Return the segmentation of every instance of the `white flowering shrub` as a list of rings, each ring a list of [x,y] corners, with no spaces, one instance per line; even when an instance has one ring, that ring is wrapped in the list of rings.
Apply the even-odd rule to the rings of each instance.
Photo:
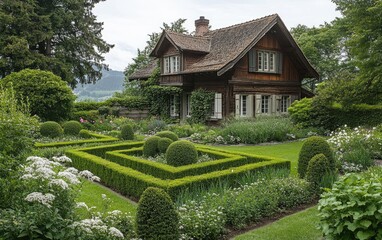
[[[382,153],[382,139],[377,136],[375,128],[369,129],[361,127],[357,127],[353,129],[349,128],[345,124],[345,126],[334,131],[330,134],[330,138],[327,140],[333,149],[338,163],[340,165],[340,169],[344,172],[357,172],[362,170],[374,164],[373,158],[381,157]]]
[[[179,226],[179,230],[181,234],[181,239],[219,239],[223,232],[226,220],[223,211],[223,207],[212,207],[206,199],[203,199],[199,201],[194,201],[192,200],[185,203],[178,207],[179,216],[180,216]]]
[[[51,160],[40,157],[33,156],[27,158],[25,165],[21,167],[19,178],[17,182],[17,188],[19,191],[14,192],[12,199],[13,205],[8,208],[0,209],[0,236],[5,240],[24,238],[35,239],[124,239],[124,232],[128,232],[130,237],[134,236],[128,231],[121,231],[116,227],[129,221],[132,222],[127,216],[121,215],[116,216],[116,213],[106,214],[95,213],[88,219],[79,220],[75,210],[77,205],[91,211],[84,203],[75,204],[75,198],[77,193],[80,189],[83,179],[87,179],[91,181],[99,181],[100,179],[88,171],[80,171],[71,167],[67,168],[64,164],[72,162],[67,156],[55,157]],[[132,224],[126,225],[133,230]]]

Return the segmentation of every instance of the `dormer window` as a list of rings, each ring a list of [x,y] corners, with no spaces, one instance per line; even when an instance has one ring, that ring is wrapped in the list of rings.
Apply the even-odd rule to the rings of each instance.
[[[168,56],[163,58],[163,63],[164,67],[163,72],[165,74],[172,73],[176,73],[180,71],[180,56]]]
[[[249,72],[255,72],[274,73],[281,74],[282,72],[282,55],[280,52],[264,50],[257,50],[251,49],[248,54],[249,58]]]

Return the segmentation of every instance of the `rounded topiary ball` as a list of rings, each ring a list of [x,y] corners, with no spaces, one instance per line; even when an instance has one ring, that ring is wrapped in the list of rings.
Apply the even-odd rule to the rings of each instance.
[[[165,153],[170,144],[173,143],[173,139],[172,141],[171,139],[166,137],[167,138],[160,138],[158,141],[158,149],[160,153]]]
[[[160,137],[163,138],[168,138],[172,140],[172,141],[176,141],[178,140],[178,136],[173,132],[169,131],[163,131],[159,132],[155,135]]]
[[[146,240],[163,240],[178,239],[180,238],[179,229],[179,217],[173,202],[168,194],[162,189],[152,187],[148,187],[142,194],[138,204],[136,217],[136,221],[138,238]]]
[[[127,140],[133,140],[134,138],[134,132],[132,126],[128,124],[121,126],[121,133],[120,135],[122,139]]]
[[[155,136],[151,136],[153,137],[148,138],[145,142],[143,146],[143,155],[147,157],[152,156],[154,156],[159,153],[158,146],[158,142],[160,138],[161,137]]]
[[[40,132],[42,136],[54,138],[62,135],[63,131],[62,127],[57,122],[53,121],[49,121],[42,123],[40,126]]]
[[[326,140],[324,138],[316,136],[312,136],[314,137],[309,137],[304,143],[300,151],[298,161],[298,173],[301,178],[305,177],[309,161],[316,155],[321,153],[325,155],[328,160],[329,166],[330,171],[335,171],[335,162],[333,152]]]
[[[331,172],[328,159],[327,158],[324,154],[317,154],[309,161],[306,174],[306,180],[311,183],[312,183],[315,188],[319,187],[322,179],[323,177]]]
[[[82,129],[81,131],[80,129],[79,136],[82,138],[91,138],[90,131],[86,129]]]
[[[168,164],[174,166],[181,166],[196,163],[197,161],[198,154],[196,149],[194,145],[190,142],[185,140],[180,140],[182,141],[178,141],[171,143],[166,152],[166,159]]]
[[[82,128],[82,126],[79,122],[72,120],[74,121],[69,121],[64,123],[63,126],[64,133],[70,135],[78,135]]]

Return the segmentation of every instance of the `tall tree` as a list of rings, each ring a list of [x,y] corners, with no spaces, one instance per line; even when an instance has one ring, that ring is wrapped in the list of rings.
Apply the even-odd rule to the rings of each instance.
[[[161,32],[154,32],[150,34],[148,34],[149,38],[144,49],[142,50],[138,49],[137,52],[138,52],[137,57],[132,59],[134,61],[131,63],[126,67],[124,72],[125,76],[125,81],[129,83],[129,81],[128,77],[132,74],[137,70],[145,67],[149,64],[152,59],[150,59],[149,55],[154,48],[161,34]],[[187,19],[183,19],[181,18],[169,24],[165,23],[162,24],[161,30],[169,30],[175,32],[187,34],[188,32],[183,25]]]
[[[96,4],[105,0],[1,0],[0,6],[0,79],[13,72],[19,71],[25,68],[31,68],[51,71],[66,81],[73,87],[78,83],[89,83],[94,82],[101,77],[101,70],[108,67],[103,63],[104,59],[103,54],[108,52],[113,46],[105,42],[102,38],[103,23],[97,21],[96,16],[91,12]]]
[[[345,26],[349,29],[350,35],[346,43],[349,47],[350,51],[354,58],[356,64],[360,71],[359,78],[359,83],[358,87],[359,95],[363,102],[370,103],[381,103],[382,101],[382,45],[382,0],[331,0],[337,5],[337,9],[342,13],[343,17],[339,20],[343,26]]]

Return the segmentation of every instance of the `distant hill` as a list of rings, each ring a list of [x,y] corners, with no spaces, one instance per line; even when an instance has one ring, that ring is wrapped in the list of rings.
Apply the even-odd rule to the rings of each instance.
[[[97,101],[103,101],[109,98],[116,92],[120,92],[123,90],[124,76],[123,71],[115,71],[113,70],[107,71],[103,70],[102,73],[102,78],[94,84],[90,84],[78,85],[74,90],[74,92],[77,96],[77,101],[82,101],[87,99]]]

